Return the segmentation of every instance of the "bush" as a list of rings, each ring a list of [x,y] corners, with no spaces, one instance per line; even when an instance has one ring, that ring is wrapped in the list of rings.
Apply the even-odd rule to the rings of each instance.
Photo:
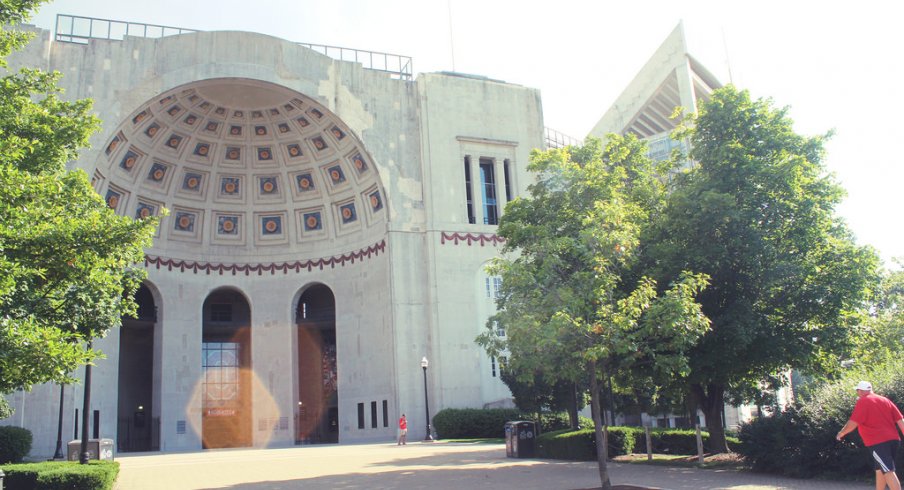
[[[595,430],[592,428],[575,431],[565,430],[544,433],[537,438],[537,456],[541,458],[572,460],[581,460],[585,461],[596,460]],[[608,442],[608,458],[633,453],[636,436],[637,428],[629,427],[609,427],[607,432]]]
[[[32,435],[29,430],[22,428],[10,426],[0,426],[0,463],[20,462],[30,451],[32,444]]]
[[[6,475],[4,480],[5,486],[8,490],[111,490],[119,471],[119,463],[111,461],[92,461],[86,465],[81,465],[76,462],[50,462],[10,465],[4,465],[2,469]]]
[[[503,438],[505,423],[511,421],[526,420],[539,422],[541,433],[569,428],[569,420],[566,413],[550,413],[532,414],[524,413],[516,409],[444,409],[436,414],[433,418],[432,424],[439,438],[446,439],[475,438]]]
[[[696,431],[691,429],[675,429],[653,428],[651,434],[652,452],[658,454],[689,455],[697,455]],[[635,433],[635,451],[644,453],[647,451],[645,434],[642,428]],[[725,435],[730,449],[735,452],[741,443],[737,438]],[[708,432],[701,432],[705,452],[711,452]]]
[[[743,426],[739,434],[740,444],[739,452],[754,470],[796,477],[855,478],[864,478],[874,474],[872,464],[856,431],[840,442],[835,441],[835,436],[848,419],[856,400],[853,387],[859,379],[871,380],[876,392],[891,399],[900,408],[904,400],[904,360],[896,360],[870,371],[852,370],[838,381],[813,389],[812,397],[806,404],[769,417],[758,418]],[[900,451],[896,458],[896,465],[904,465],[904,460]]]
[[[433,419],[433,426],[439,438],[446,439],[471,438],[503,438],[505,421],[523,420],[521,413],[515,409],[444,409],[436,414]]]

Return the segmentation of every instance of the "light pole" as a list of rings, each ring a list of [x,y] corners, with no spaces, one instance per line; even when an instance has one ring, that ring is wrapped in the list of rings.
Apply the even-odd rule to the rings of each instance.
[[[432,432],[431,428],[429,406],[427,388],[427,378],[426,374],[428,365],[429,363],[427,358],[423,357],[421,361],[421,366],[423,370],[424,376],[425,398],[425,409],[427,424],[427,430],[424,442],[433,442]]]
[[[60,386],[60,396],[58,426],[58,431],[55,452],[53,458],[55,460],[65,459],[62,448],[62,433],[63,417],[64,395],[64,387],[65,385],[61,383]]]
[[[89,420],[88,413],[90,406],[91,374],[91,361],[85,364],[85,372],[82,421],[79,464],[88,464],[90,457],[88,446],[88,422]],[[92,341],[90,338],[87,343],[86,349],[90,351],[92,346]]]

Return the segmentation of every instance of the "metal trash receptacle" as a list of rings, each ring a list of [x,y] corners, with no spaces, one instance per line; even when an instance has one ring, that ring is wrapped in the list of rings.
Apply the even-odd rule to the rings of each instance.
[[[537,432],[536,427],[536,423],[531,421],[509,421],[505,425],[506,456],[513,458],[528,458],[535,457],[536,451],[536,438]]]
[[[88,439],[87,449],[89,454],[89,459],[100,460],[114,460],[114,443],[112,439],[101,438],[103,439]],[[81,440],[71,440],[67,446],[67,459],[70,461],[80,461],[81,444]]]

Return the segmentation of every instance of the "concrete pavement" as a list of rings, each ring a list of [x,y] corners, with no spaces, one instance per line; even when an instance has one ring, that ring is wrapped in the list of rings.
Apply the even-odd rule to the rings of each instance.
[[[115,490],[162,490],[227,489],[245,490],[284,489],[455,489],[479,487],[525,489],[586,489],[600,487],[596,463],[506,458],[504,444],[427,443],[414,442],[400,447],[396,443],[304,446],[276,449],[232,449],[185,453],[152,453],[117,456],[121,469]],[[757,490],[794,489],[809,490],[870,489],[874,485],[813,480],[799,480],[727,470],[706,470],[629,464],[609,463],[611,483],[679,490],[706,489]]]

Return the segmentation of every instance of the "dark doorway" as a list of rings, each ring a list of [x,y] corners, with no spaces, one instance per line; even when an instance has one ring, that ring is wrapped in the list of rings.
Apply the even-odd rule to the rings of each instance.
[[[118,403],[117,446],[119,452],[152,451],[159,450],[159,416],[153,412],[154,331],[157,320],[157,309],[151,292],[146,285],[142,284],[136,293],[135,300],[138,305],[138,318],[123,317],[120,333],[118,389]]]
[[[297,335],[298,383],[298,410],[296,414],[296,443],[337,443],[339,426],[337,361],[335,319],[335,299],[329,288],[322,285],[314,285],[307,289],[300,298],[296,312]]]
[[[210,294],[203,305],[202,357],[202,382],[201,386],[202,408],[202,440],[203,448],[247,447],[252,445],[251,419],[252,421],[250,307],[244,296],[234,290],[218,290]]]

